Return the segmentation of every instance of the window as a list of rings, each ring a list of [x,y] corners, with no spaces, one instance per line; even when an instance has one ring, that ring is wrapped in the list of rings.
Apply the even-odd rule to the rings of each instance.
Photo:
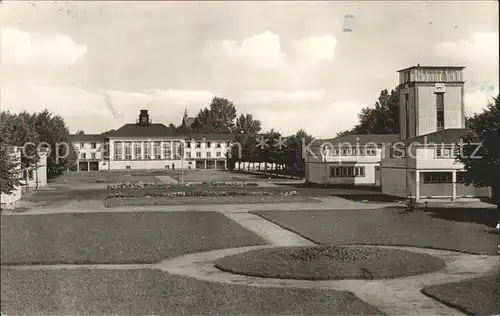
[[[221,142],[217,142],[216,144],[216,148],[221,148],[222,146]]]
[[[154,159],[157,160],[161,160],[161,142],[157,141],[153,143],[153,151]]]
[[[365,177],[365,167],[356,167],[353,166],[349,167],[330,167],[330,177],[337,178],[361,177]]]
[[[221,156],[222,158],[222,153],[220,152],[216,152],[216,157],[220,158]]]
[[[36,172],[36,170],[31,170],[29,171],[28,172],[28,178],[29,180],[33,180],[34,178],[34,176]]]
[[[375,166],[375,170],[376,172],[380,171],[380,166]]]
[[[187,158],[191,158],[191,152],[187,151],[186,153],[185,151],[186,157]]]
[[[150,142],[143,142],[144,154],[144,159],[148,160],[151,159],[151,149]]]
[[[172,159],[171,143],[169,142],[164,142],[163,145],[163,155],[166,160]],[[191,143],[186,143],[189,144]]]
[[[410,80],[409,72],[405,72],[404,75],[404,80],[405,82],[409,82]]]
[[[186,148],[191,148],[191,142],[189,141],[187,142],[186,143]]]
[[[438,158],[454,158],[458,156],[459,154],[460,149],[459,148],[451,147],[442,147],[440,148],[436,148],[435,153],[435,157]]]
[[[465,172],[457,172],[456,175],[456,182],[459,183],[464,183],[465,179]]]
[[[141,143],[137,142],[135,142],[134,145],[134,159],[137,160],[142,160],[142,148]]]
[[[423,177],[424,183],[452,183],[452,173],[450,172],[425,172],[424,174],[423,172]]]
[[[407,92],[405,95],[405,107],[406,125],[406,133],[405,137],[408,138],[410,137],[410,114],[409,116],[410,110],[409,95]]]
[[[85,142],[81,142],[80,145],[81,148],[85,148]]]
[[[196,142],[196,148],[201,148],[201,142]]]
[[[226,147],[230,147],[231,146],[231,142],[227,142],[226,145]]]
[[[115,142],[114,145],[114,155],[115,160],[122,160],[122,142]]]
[[[96,159],[96,153],[91,153],[91,159]]]
[[[176,160],[180,160],[181,158],[181,154],[182,150],[181,143],[177,141],[173,143],[174,145],[174,159]]]
[[[132,168],[130,166],[126,166],[126,169],[129,170]]]
[[[212,147],[212,143],[211,142],[207,142],[206,144],[206,148],[211,148]]]
[[[201,158],[201,152],[196,152],[196,156],[197,158]]]
[[[375,149],[367,149],[365,150],[366,154],[366,155],[371,156],[376,156],[377,152]]]
[[[86,153],[81,153],[81,159],[86,159]]]
[[[94,149],[96,149],[96,142],[92,142],[91,144],[91,148]]]
[[[206,156],[207,158],[211,158],[211,152],[206,152]]]
[[[350,154],[349,150],[345,149],[342,149],[341,151],[341,155],[344,156],[346,156]]]
[[[125,142],[124,145],[125,160],[131,160],[132,158],[132,143],[130,142]]]
[[[437,119],[437,131],[445,129],[444,128],[444,93],[436,93],[436,107],[437,113],[436,111]]]

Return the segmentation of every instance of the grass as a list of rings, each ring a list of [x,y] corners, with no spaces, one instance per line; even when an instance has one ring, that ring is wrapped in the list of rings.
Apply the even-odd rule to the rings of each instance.
[[[271,203],[318,203],[318,201],[304,196],[278,196],[224,196],[220,197],[212,196],[186,197],[137,197],[111,198],[106,200],[106,206],[109,208],[131,206],[148,206],[171,205],[203,205],[226,204],[248,204]]]
[[[499,242],[499,236],[493,233],[491,228],[473,223],[462,223],[436,218],[423,212],[403,214],[395,209],[378,209],[376,210],[342,210],[274,211],[258,211],[252,212],[319,244],[362,244],[408,246],[442,249],[478,254],[496,255]]]
[[[216,262],[216,267],[224,271],[245,275],[269,278],[315,280],[366,279],[384,279],[416,275],[424,273],[434,272],[445,267],[445,262],[441,259],[433,256],[401,250],[350,246],[329,246],[327,247],[293,247],[255,250],[222,258]]]
[[[1,251],[2,265],[36,264],[133,263],[155,263],[163,259],[188,253],[226,248],[267,244],[261,238],[218,213],[214,212],[187,212],[109,213],[71,213],[63,214],[3,216],[1,223]]]
[[[423,288],[422,293],[437,300],[442,303],[459,310],[469,315],[492,315],[500,313],[500,271],[499,273],[455,283],[451,283]]]
[[[362,301],[351,293],[342,291],[307,289],[260,288],[243,285],[230,285],[207,282],[167,274],[157,270],[101,270],[97,269],[59,270],[25,270],[1,269],[1,309],[7,315],[228,315],[385,315],[382,312]]]

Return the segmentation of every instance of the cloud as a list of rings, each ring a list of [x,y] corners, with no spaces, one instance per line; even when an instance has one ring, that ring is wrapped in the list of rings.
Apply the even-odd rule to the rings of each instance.
[[[499,32],[491,32],[489,33],[475,33],[468,37],[455,42],[449,41],[440,43],[436,48],[437,53],[441,55],[461,62],[470,63],[491,64],[498,64],[499,56],[498,48],[499,44]]]
[[[486,89],[477,90],[470,92],[466,93],[464,96],[466,107],[466,114],[471,115],[482,112],[486,107],[493,99],[493,97],[499,95],[499,89],[497,86],[496,88],[491,86],[490,89]]]
[[[292,66],[297,66],[297,64],[309,66],[318,62],[333,59],[335,55],[336,44],[337,42],[335,37],[330,35],[314,36],[300,39],[292,43],[290,52],[286,52],[282,45],[280,36],[270,31],[266,31],[262,33],[245,38],[239,43],[233,40],[226,39],[217,41],[210,41],[205,46],[202,54],[209,63],[214,63],[235,65],[236,64],[247,68],[265,70],[280,69]]]
[[[240,63],[245,66],[252,68],[263,69],[272,69],[282,67],[285,61],[285,55],[282,51],[279,36],[269,31],[264,32],[264,33],[245,38],[239,44],[235,41],[227,39],[219,41],[210,41],[204,49],[204,56],[210,61],[224,61],[232,63]]]
[[[312,36],[308,38],[301,39],[293,44],[293,54],[294,58],[297,62],[302,63],[312,64],[323,61],[334,60],[335,52],[337,41],[335,37],[330,35],[325,35],[323,36]]]
[[[319,102],[324,101],[328,94],[326,90],[300,90],[292,91],[270,90],[246,90],[241,93],[237,98],[238,103],[240,102],[253,104],[258,103],[288,102],[296,103]]]
[[[52,68],[65,67],[70,67],[80,58],[88,52],[87,46],[77,44],[69,37],[65,35],[45,36],[38,36],[13,28],[2,30],[2,42],[1,46],[2,56],[2,65],[5,66],[48,67]]]

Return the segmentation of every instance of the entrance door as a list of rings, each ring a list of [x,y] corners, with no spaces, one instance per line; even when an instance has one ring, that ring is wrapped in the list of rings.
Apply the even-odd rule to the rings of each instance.
[[[381,177],[380,166],[375,166],[375,184],[376,186],[380,186],[381,184]]]

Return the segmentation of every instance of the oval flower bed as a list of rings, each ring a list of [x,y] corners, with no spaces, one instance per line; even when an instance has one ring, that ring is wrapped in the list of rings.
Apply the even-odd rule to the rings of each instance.
[[[202,182],[196,183],[174,184],[163,183],[145,182],[139,182],[137,183],[118,183],[113,185],[109,185],[107,189],[114,190],[124,189],[127,188],[132,189],[151,188],[174,187],[183,187],[187,186],[192,187],[250,187],[255,187],[259,184],[252,182]]]

